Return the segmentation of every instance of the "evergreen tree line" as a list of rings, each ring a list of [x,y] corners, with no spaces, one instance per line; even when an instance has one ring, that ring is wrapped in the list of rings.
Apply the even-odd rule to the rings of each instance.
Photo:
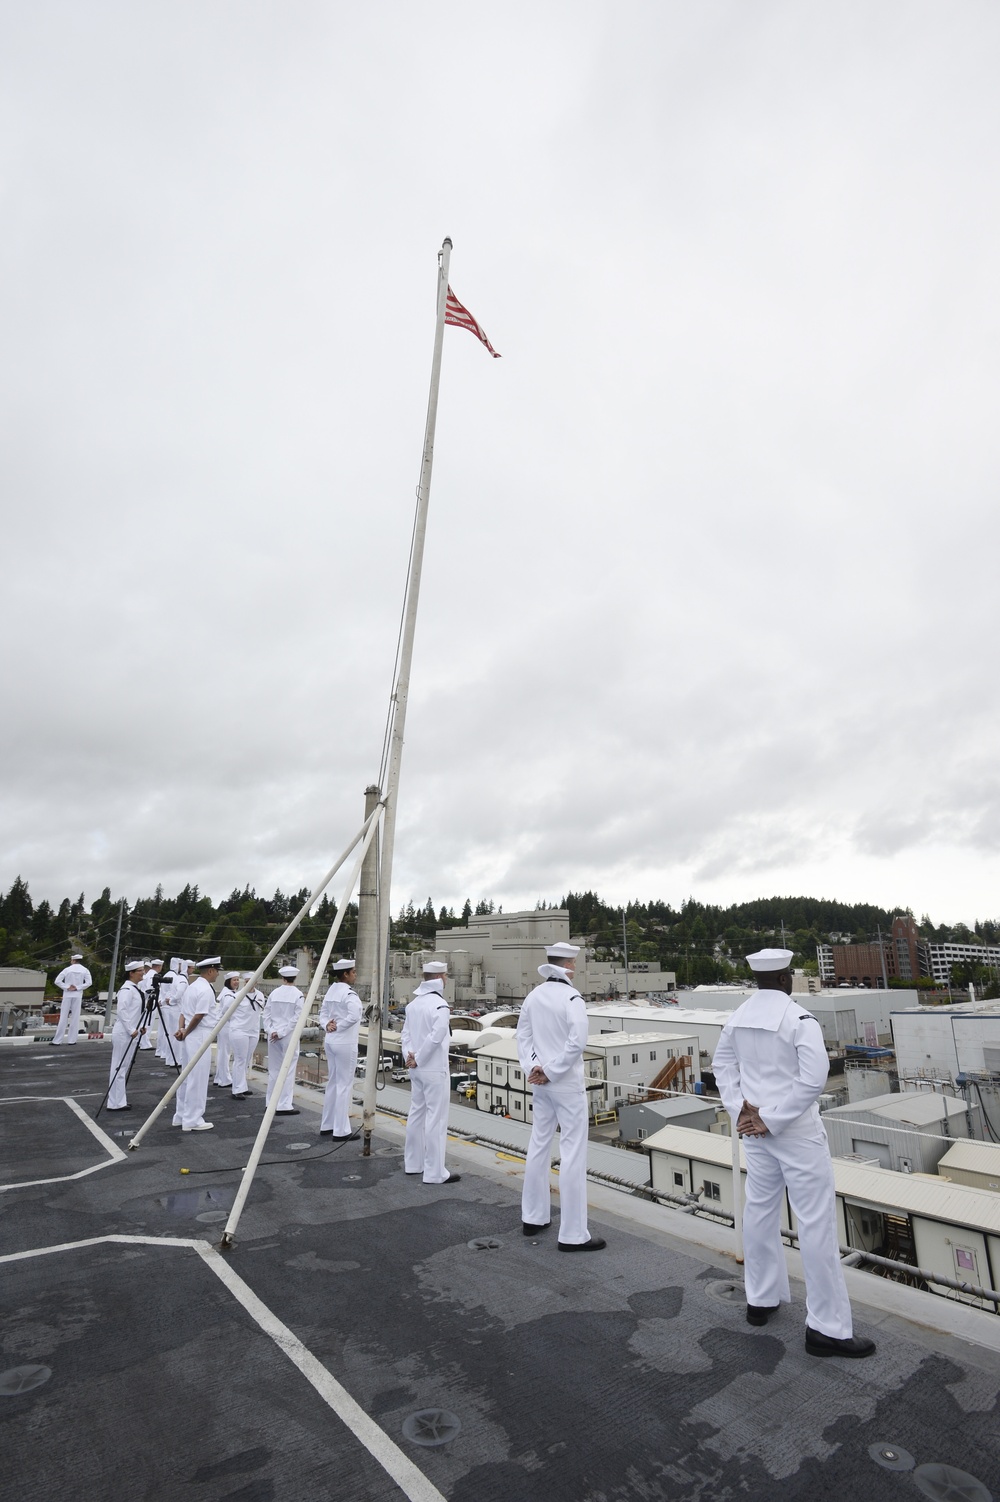
[[[106,987],[119,912],[123,917],[120,959],[141,955],[198,957],[219,952],[226,967],[255,968],[308,896],[308,889],[264,899],[248,886],[215,904],[190,883],[172,899],[158,887],[154,895],[129,904],[114,900],[108,887],[88,907],[83,894],[53,907],[46,899],[34,904],[27,883],[19,876],[0,900],[0,963],[47,971],[50,980],[67,961],[70,945],[78,943],[94,976],[95,990]],[[681,985],[746,979],[745,953],[782,942],[795,952],[795,964],[814,971],[816,944],[840,940],[866,943],[888,933],[894,914],[904,910],[802,897],[770,897],[724,907],[688,900],[677,909],[661,901],[610,906],[592,892],[568,893],[559,905],[568,909],[571,934],[587,936],[601,958],[622,958],[626,938],[630,963],[646,963],[675,972]],[[435,905],[429,896],[423,908],[407,902],[390,926],[396,947],[431,948],[438,930],[466,923],[471,916],[503,912],[491,900],[465,901],[461,910]],[[917,925],[921,936],[931,941],[1000,943],[1000,920],[936,926],[926,914]],[[326,896],[297,930],[290,947],[321,948],[338,909]],[[340,954],[352,954],[357,938],[357,905],[347,908],[337,947]],[[539,900],[537,910],[551,910],[556,905]]]

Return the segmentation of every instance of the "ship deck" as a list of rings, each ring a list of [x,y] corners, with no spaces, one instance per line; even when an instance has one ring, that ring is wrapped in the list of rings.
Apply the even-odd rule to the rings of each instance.
[[[319,1137],[318,1096],[300,1089],[301,1115],[276,1121],[231,1253],[217,1245],[264,1104],[261,1089],[247,1102],[210,1091],[211,1133],[180,1134],[164,1115],[135,1154],[121,1151],[170,1079],[151,1054],[140,1055],[129,1088],[134,1110],[90,1121],[106,1086],[109,1048],[97,1042],[59,1049],[32,1045],[0,1051],[2,1330],[0,1409],[4,1479],[20,1502],[97,1499],[101,1502],[355,1502],[407,1498],[414,1502],[729,1502],[729,1498],[906,1500],[923,1494],[971,1502],[1000,1496],[1000,1318],[852,1273],[857,1329],[877,1338],[878,1354],[867,1362],[819,1361],[803,1352],[803,1286],[793,1280],[793,1304],[762,1330],[746,1325],[738,1273],[722,1229],[708,1226],[692,1241],[688,1217],[595,1187],[591,1224],[610,1244],[596,1256],[558,1256],[553,1231],[532,1241],[520,1234],[520,1162],[482,1145],[451,1142],[448,1155],[462,1182],[433,1188],[402,1174],[400,1123],[381,1117],[373,1156]],[[982,1489],[947,1490],[937,1465],[972,1474]]]

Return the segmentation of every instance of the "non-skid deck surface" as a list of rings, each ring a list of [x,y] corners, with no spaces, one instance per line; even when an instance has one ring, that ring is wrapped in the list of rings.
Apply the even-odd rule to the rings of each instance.
[[[1000,1501],[1000,1359],[944,1338],[936,1351],[925,1335],[891,1319],[876,1330],[877,1357],[861,1364],[814,1360],[802,1351],[803,1306],[788,1307],[764,1330],[748,1328],[730,1266],[611,1228],[608,1251],[591,1256],[558,1255],[553,1231],[533,1242],[522,1236],[516,1187],[462,1168],[461,1184],[429,1188],[402,1173],[399,1147],[385,1140],[366,1161],[354,1142],[332,1153],[314,1112],[278,1120],[258,1177],[227,1263],[451,1502],[730,1502],[731,1498],[917,1500],[916,1471],[890,1471],[871,1459],[870,1446],[904,1449],[918,1466],[940,1462],[971,1473]],[[355,1502],[406,1495],[231,1292],[190,1248],[106,1243],[0,1265],[4,1370],[37,1363],[52,1370],[41,1387],[0,1398],[4,1471],[20,1499],[101,1498],[101,1502],[332,1499]],[[138,1153],[83,1179],[9,1191],[0,1197],[0,1254],[117,1234],[217,1240],[239,1176],[236,1172],[182,1176],[178,1169],[237,1168],[245,1160],[264,1099],[234,1102],[221,1090],[210,1098],[211,1133],[185,1135],[159,1123]],[[0,1055],[0,1096],[39,1094],[38,1079],[96,1109],[110,1052],[93,1045],[66,1052],[43,1048]],[[8,1153],[26,1179],[50,1173],[49,1137],[72,1113],[58,1101],[0,1107]],[[139,1057],[129,1098],[148,1109],[167,1079],[157,1062]],[[442,1446],[422,1448],[403,1432],[407,1419],[428,1409],[446,1415],[422,1426],[453,1436]],[[103,1120],[112,1132],[134,1130],[146,1113],[141,1109]]]

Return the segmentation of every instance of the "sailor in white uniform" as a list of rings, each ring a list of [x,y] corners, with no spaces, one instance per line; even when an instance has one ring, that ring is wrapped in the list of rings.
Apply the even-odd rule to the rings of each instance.
[[[345,958],[336,961],[333,968],[336,979],[326,993],[319,1014],[320,1027],[324,1028],[324,1043],[328,1072],[320,1134],[343,1140],[352,1136],[350,1109],[358,1055],[359,1030],[362,1014],[362,1004],[353,987],[356,976],[355,959]]]
[[[77,1044],[80,1014],[84,992],[92,985],[92,974],[82,963],[83,955],[76,953],[71,956],[71,963],[62,969],[53,982],[62,992],[59,1023],[51,1043],[55,1045],[73,1045]]]
[[[159,1027],[156,1050],[156,1057],[172,1067],[180,1064],[180,1046],[173,1037],[179,1025],[181,998],[188,985],[182,970],[188,963],[177,957],[172,957],[169,970],[165,972],[159,993],[159,1003],[163,1021]]]
[[[198,975],[185,992],[181,1009],[182,1021],[174,1038],[183,1045],[183,1064],[192,1059],[205,1040],[218,1018],[218,1005],[214,988],[221,966],[221,957],[209,957],[195,965]],[[184,1131],[212,1129],[214,1124],[204,1119],[211,1065],[211,1051],[209,1047],[177,1092],[173,1125],[182,1127]]]
[[[263,1024],[268,1043],[268,1081],[266,1104],[270,1104],[279,1072],[305,999],[303,993],[293,984],[299,974],[296,966],[288,965],[278,969],[282,983],[271,992],[266,1001],[263,1013]],[[290,1067],[274,1114],[300,1114],[293,1101],[298,1052]]]
[[[586,1176],[589,1116],[584,1081],[583,1054],[588,1038],[588,1019],[584,1000],[572,983],[579,947],[561,942],[546,947],[547,963],[537,968],[544,981],[530,992],[521,1007],[516,1034],[519,1058],[529,1083],[533,1086],[531,1136],[526,1160],[522,1197],[523,1234],[534,1237],[550,1225],[550,1174],[551,1148],[557,1125],[560,1132],[559,1196],[560,1202],[559,1251],[598,1251],[606,1246],[605,1240],[588,1233]]]
[[[229,1025],[232,1056],[232,1099],[247,1099],[253,1094],[248,1085],[247,1070],[260,1036],[262,1014],[266,998],[258,988],[253,987],[246,992]],[[252,972],[244,972],[241,979],[244,983],[252,980]]]
[[[444,977],[447,972],[446,962],[429,961],[423,967],[424,978],[406,1008],[401,1037],[404,1061],[410,1073],[411,1099],[405,1138],[404,1169],[407,1174],[421,1174],[425,1184],[457,1183],[461,1176],[448,1172],[445,1161],[450,1085],[449,1067],[450,1011],[444,997]],[[369,1058],[368,1067],[376,1067],[379,1061]]]
[[[233,1080],[230,1066],[231,1048],[231,1022],[225,1024],[219,1031],[216,1041],[216,1064],[213,1085],[222,1088],[232,1088]],[[225,1012],[231,1006],[240,984],[239,972],[233,971],[226,974],[219,996],[220,1013]]]
[[[817,1103],[826,1086],[829,1063],[819,1022],[792,997],[791,950],[765,949],[746,957],[759,988],[734,1013],[722,1032],[713,1060],[713,1070],[722,1099],[743,1142],[747,1171],[743,1234],[748,1323],[762,1326],[791,1295],[780,1229],[781,1202],[786,1189],[797,1224],[806,1290],[806,1352],[819,1356],[867,1357],[875,1352],[874,1342],[853,1335],[851,1310],[840,1260],[832,1159]]]
[[[148,1003],[154,993],[153,980],[163,973],[163,961],[159,959],[151,959],[141,981],[141,988]],[[154,1009],[149,1029],[143,1032],[139,1045],[141,1051],[152,1050],[154,1045],[150,1035],[153,1028],[159,1026],[159,1019]]]
[[[130,1110],[126,1094],[126,1079],[137,1043],[141,1036],[145,999],[141,987],[143,963],[140,959],[125,964],[125,981],[117,993],[116,1019],[112,1031],[112,1053],[110,1071],[111,1083],[107,1100],[108,1111]]]

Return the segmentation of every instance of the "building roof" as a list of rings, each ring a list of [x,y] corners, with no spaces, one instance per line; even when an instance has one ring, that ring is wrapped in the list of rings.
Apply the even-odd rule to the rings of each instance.
[[[477,1057],[488,1056],[510,1060],[519,1060],[517,1039],[514,1035],[484,1042],[476,1051]],[[598,1053],[588,1047],[583,1051],[583,1058],[594,1058],[599,1057]]]
[[[711,1111],[717,1108],[717,1102],[712,1098],[704,1096],[690,1098],[672,1097],[664,1099],[643,1100],[619,1106],[619,1110],[640,1108],[649,1109],[665,1117],[676,1117]]]
[[[671,1005],[656,1007],[640,1006],[623,1002],[588,1005],[587,1014],[594,1017],[621,1017],[641,1023],[655,1020],[670,1025],[677,1022],[689,1024],[706,1023],[724,1027],[736,1009],[722,1010],[678,1007]]]
[[[947,1174],[948,1169],[953,1168],[963,1171],[994,1175],[1000,1178],[1000,1144],[963,1139],[955,1143],[945,1154],[938,1163],[938,1172]]]
[[[963,1116],[968,1109],[966,1103],[949,1096],[926,1091],[883,1094],[833,1108],[823,1115],[842,1117],[867,1113],[917,1126],[937,1125],[947,1118]]]
[[[636,1033],[620,1031],[616,1032],[594,1034],[588,1037],[588,1046],[596,1048],[621,1047],[639,1044],[659,1045],[665,1041],[674,1040],[681,1042],[690,1042],[697,1039],[695,1033],[652,1032]]]
[[[915,1213],[931,1219],[1000,1234],[1000,1195],[994,1191],[950,1182],[932,1175],[918,1175],[857,1163],[834,1157],[832,1161],[837,1194],[872,1208]],[[705,1131],[668,1124],[644,1140],[644,1147],[651,1152],[662,1151],[715,1166],[732,1168],[731,1138]],[[741,1145],[741,1165],[745,1168],[745,1156]]]

